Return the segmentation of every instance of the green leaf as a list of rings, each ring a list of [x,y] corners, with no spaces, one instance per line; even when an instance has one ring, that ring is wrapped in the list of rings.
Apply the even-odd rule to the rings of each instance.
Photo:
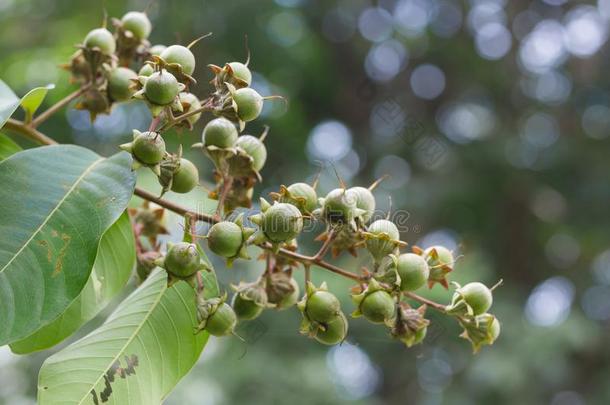
[[[16,144],[13,140],[4,134],[0,133],[0,161],[7,158],[13,154],[18,152],[22,150],[20,146]]]
[[[49,84],[43,87],[38,87],[31,90],[22,98],[20,103],[26,114],[25,123],[30,122],[33,116],[42,103],[49,90],[56,88],[54,84]]]
[[[10,88],[10,87],[0,80],[0,128],[5,124],[8,119],[14,112],[20,104],[20,100]]]
[[[62,314],[85,286],[94,263],[101,237],[123,212],[133,192],[135,177],[131,169],[131,156],[123,152],[106,159],[85,148],[69,145],[56,145],[21,151],[0,162],[0,183],[3,189],[0,198],[0,298],[0,346],[26,337]]]
[[[208,334],[204,332],[195,335],[194,330],[197,322],[194,290],[185,282],[181,281],[167,289],[167,277],[164,270],[156,268],[146,281],[125,300],[99,329],[47,359],[41,368],[38,387],[38,399],[40,405],[61,403],[84,404],[102,403],[115,404],[159,404],[196,362],[208,339]]]
[[[88,281],[78,297],[60,317],[23,340],[11,344],[11,349],[14,353],[23,354],[46,349],[55,345],[71,335],[100,312],[121,290],[130,278],[136,258],[134,237],[128,214],[125,212],[105,233],[101,240],[94,266]]]

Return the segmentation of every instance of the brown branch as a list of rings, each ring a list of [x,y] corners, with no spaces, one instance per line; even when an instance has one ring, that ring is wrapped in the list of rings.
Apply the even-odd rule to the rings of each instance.
[[[134,193],[136,195],[144,199],[154,203],[158,205],[182,216],[189,216],[194,220],[206,222],[212,224],[216,223],[219,221],[212,215],[197,212],[180,205],[164,199],[160,198],[149,192],[143,189],[136,187]]]
[[[330,242],[324,244],[318,253],[313,256],[308,256],[282,248],[277,251],[278,255],[297,261],[303,264],[306,269],[310,266],[314,265],[355,281],[360,282],[365,282],[368,277],[355,274],[325,261],[322,257],[330,244]],[[136,186],[134,194],[182,216],[190,216],[192,219],[213,224],[219,222],[216,216],[197,212],[181,205],[158,197],[151,193]],[[23,135],[41,144],[50,145],[58,144],[57,142],[36,130],[17,120],[9,119],[5,125],[6,128]],[[404,292],[405,296],[412,299],[420,302],[442,312],[445,312],[445,306],[420,296],[411,292]],[[263,249],[274,252],[273,247],[268,243],[264,243],[257,246]],[[329,234],[329,241],[333,235]]]
[[[37,143],[47,145],[53,145],[57,144],[57,142],[32,127],[27,125],[21,121],[9,118],[3,127],[9,130],[22,135],[31,140]]]
[[[223,207],[229,192],[232,186],[233,182],[233,178],[227,174],[223,179],[223,184],[221,193],[218,202],[217,208],[215,213],[215,217],[219,222],[222,217],[221,213],[224,212],[224,207]]]
[[[159,128],[158,132],[160,132],[168,130],[182,121],[192,116],[200,113],[205,112],[213,111],[212,105],[213,103],[213,98],[209,97],[201,107],[197,109],[187,112],[177,116],[171,116],[167,117],[168,121]]]
[[[51,116],[57,112],[65,106],[88,90],[91,84],[84,86],[65,97],[50,107],[35,118],[29,123],[30,128],[35,128],[41,124],[45,121]]]
[[[336,232],[334,228],[333,228],[328,232],[327,237],[323,244],[317,253],[313,256],[314,260],[322,260],[330,247],[336,236]]]
[[[423,304],[425,304],[441,312],[446,312],[446,306],[420,296],[414,293],[410,292],[404,292],[405,296],[419,302]]]

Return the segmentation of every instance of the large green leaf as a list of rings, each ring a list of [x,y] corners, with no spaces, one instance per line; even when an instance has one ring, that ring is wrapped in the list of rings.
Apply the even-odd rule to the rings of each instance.
[[[52,347],[71,335],[101,311],[121,290],[130,278],[135,262],[135,242],[128,214],[125,212],[106,232],[101,240],[94,266],[88,281],[78,297],[60,317],[23,340],[11,344],[12,352],[23,354]]]
[[[22,339],[57,318],[81,292],[88,279],[94,263],[101,237],[124,210],[133,192],[135,177],[131,169],[131,156],[123,152],[106,160],[88,149],[70,145],[58,145],[32,149],[16,153],[0,163],[0,261],[0,345]]]
[[[25,113],[25,123],[30,122],[35,112],[39,108],[47,94],[49,90],[54,89],[56,85],[52,84],[48,84],[47,86],[39,87],[35,88],[31,90],[25,95],[21,98],[20,104]]]
[[[13,154],[18,152],[21,150],[20,146],[16,144],[13,140],[4,134],[0,133],[0,161],[7,158]]]
[[[20,104],[20,100],[6,83],[0,80],[0,129],[14,112]]]
[[[188,373],[199,357],[209,335],[204,332],[195,335],[196,315],[194,291],[186,282],[179,282],[167,289],[167,277],[164,270],[157,268],[142,285],[125,300],[99,329],[47,359],[41,369],[39,377],[38,397],[40,405],[61,403],[70,404],[159,404],[168,394],[183,376]]]

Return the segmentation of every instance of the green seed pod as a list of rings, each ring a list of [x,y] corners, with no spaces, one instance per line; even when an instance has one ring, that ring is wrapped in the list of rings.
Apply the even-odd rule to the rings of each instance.
[[[233,147],[238,139],[238,133],[237,129],[233,123],[227,119],[222,117],[211,120],[204,128],[202,135],[202,141],[205,147],[210,147],[210,146],[223,149]]]
[[[295,238],[302,231],[303,225],[303,218],[301,213],[295,206],[285,203],[276,203],[271,206],[261,198],[261,207],[262,213],[255,215],[250,218],[253,222],[260,226],[259,232],[253,236],[252,242],[257,243],[266,240],[276,244],[287,242]]]
[[[89,32],[85,38],[84,42],[84,46],[89,49],[97,48],[101,52],[106,55],[110,55],[114,53],[116,49],[116,43],[112,33],[105,28],[98,28]]]
[[[232,334],[237,323],[237,317],[232,307],[226,303],[222,302],[208,318],[204,329],[210,334],[217,337],[226,336]]]
[[[182,279],[188,278],[202,268],[201,258],[198,250],[195,244],[184,242],[177,242],[179,243],[169,245],[167,253],[163,259],[162,266],[164,268],[175,277]]]
[[[439,245],[430,247],[425,250],[425,254],[431,267],[443,266],[447,266],[452,267],[455,260],[453,254],[450,250],[445,247]],[[436,258],[432,252],[434,249],[436,252]]]
[[[151,74],[146,81],[144,87],[144,93],[148,101],[154,104],[161,105],[168,105],[172,103],[183,88],[172,74],[164,70]]]
[[[294,278],[290,278],[290,284],[292,288],[292,292],[284,296],[280,301],[275,303],[276,305],[275,309],[282,310],[287,309],[295,305],[299,298],[300,293],[300,289],[298,284]]]
[[[336,224],[350,224],[361,211],[356,207],[357,197],[355,192],[340,187],[329,192],[323,200],[322,203],[322,215],[329,223]]]
[[[124,101],[130,99],[135,92],[133,87],[134,83],[133,81],[137,79],[138,75],[130,69],[123,67],[119,67],[112,70],[108,75],[108,93],[111,99],[115,101]]]
[[[306,294],[298,304],[299,308],[308,322],[315,322],[320,323],[329,322],[341,313],[340,303],[336,296],[328,291],[326,283],[322,283],[322,285],[317,289],[310,281],[307,285],[307,289]]]
[[[214,253],[225,258],[229,258],[237,256],[244,242],[242,231],[242,228],[234,222],[226,221],[222,221],[212,226],[208,232],[207,239],[209,249]]]
[[[160,56],[163,51],[168,48],[166,46],[161,44],[157,44],[150,47],[148,51],[151,55],[156,56]]]
[[[363,223],[367,223],[372,217],[375,212],[376,202],[374,197],[372,193],[368,188],[360,187],[353,187],[348,190],[354,193],[356,200],[356,207],[364,211],[359,217]]]
[[[413,253],[408,253],[398,256],[396,266],[397,272],[400,278],[400,291],[413,291],[418,289],[425,285],[429,275],[429,267],[425,259],[418,255]]]
[[[259,282],[242,284],[233,288],[237,291],[233,298],[233,308],[239,320],[251,320],[257,318],[262,312],[267,305],[268,299],[263,283]]]
[[[244,299],[240,294],[235,294],[233,298],[232,306],[236,315],[239,320],[252,320],[258,317],[262,312],[264,308],[255,302],[251,300]]]
[[[141,68],[138,73],[138,76],[141,76],[148,77],[154,73],[154,68],[149,64],[144,64]]]
[[[148,38],[152,29],[151,23],[146,14],[141,12],[132,11],[127,13],[123,16],[121,20],[122,24],[122,28],[129,31],[137,38],[141,40]]]
[[[257,118],[261,113],[263,106],[263,99],[261,95],[253,89],[247,87],[232,91],[232,95],[236,112],[239,119],[245,122],[251,121]]]
[[[448,283],[446,278],[447,274],[453,270],[453,265],[455,260],[452,252],[448,249],[442,246],[431,246],[422,253],[428,262],[430,270],[429,279],[429,285],[431,286],[438,282],[446,288],[448,288]]]
[[[339,312],[340,313],[327,322],[319,325],[315,333],[314,338],[319,342],[326,345],[335,345],[344,341],[347,335],[348,329],[348,323],[347,319],[343,313]]]
[[[252,80],[252,75],[250,69],[244,64],[240,62],[231,62],[227,64],[231,67],[234,77],[235,77],[245,82],[249,86]]]
[[[300,293],[299,285],[290,275],[285,272],[276,272],[268,275],[266,281],[266,291],[269,303],[273,305],[275,309],[281,310],[289,308],[297,303]]]
[[[398,306],[395,320],[390,330],[392,337],[400,340],[408,347],[421,343],[425,338],[427,331],[427,327],[430,322],[426,319],[424,317],[427,306],[423,305],[416,309],[411,308],[408,304],[401,302]]]
[[[371,279],[368,286],[362,293],[352,296],[352,299],[357,306],[357,308],[352,314],[353,317],[363,316],[373,323],[384,323],[390,326],[395,317],[396,307],[396,303],[390,294],[382,288],[375,279]]]
[[[473,317],[462,317],[458,318],[458,321],[464,329],[463,333],[459,336],[471,342],[473,348],[473,352],[477,353],[483,345],[492,345],[499,336],[501,331],[501,327],[497,318],[493,314],[486,313]]]
[[[280,186],[280,192],[272,194],[273,198],[280,202],[287,203],[294,205],[304,214],[312,213],[316,208],[318,203],[316,190],[313,187],[306,183],[298,182],[300,183],[295,183],[287,187],[283,186]]]
[[[479,282],[472,282],[461,287],[456,283],[457,288],[452,299],[451,305],[447,306],[447,312],[451,314],[462,315],[468,314],[471,315],[479,315],[484,313],[492,306],[493,298],[491,290],[483,284]]]
[[[171,190],[177,193],[187,193],[194,189],[199,183],[199,174],[198,170],[194,164],[190,161],[184,158],[180,158],[180,164],[176,171],[174,171],[171,186]]]
[[[140,234],[143,236],[154,239],[161,234],[168,234],[168,231],[166,227],[166,219],[165,210],[161,207],[153,203],[145,202],[142,207],[130,209],[129,211],[133,218],[135,223],[141,226]]]
[[[366,236],[366,246],[376,262],[380,262],[383,257],[395,252],[399,244],[399,239],[400,235],[398,229],[395,224],[387,220],[381,219],[375,221],[368,226]]]
[[[133,129],[134,140],[130,143],[121,145],[121,148],[131,153],[138,162],[147,165],[158,165],[162,160],[166,153],[164,138],[158,133],[150,131],[142,132]]]
[[[388,292],[379,290],[367,295],[360,304],[360,309],[365,318],[366,318],[373,323],[382,323],[386,322],[394,317],[395,309],[395,303]]]
[[[265,146],[263,142],[258,138],[251,135],[243,135],[238,137],[236,141],[235,146],[241,148],[246,154],[252,158],[252,169],[258,172],[262,169],[266,161],[267,157],[267,151]]]
[[[201,104],[198,98],[194,94],[186,92],[180,92],[179,95],[179,100],[183,108],[183,113],[189,113],[193,111],[197,110],[201,108]],[[197,113],[197,114],[187,117],[187,121],[189,122],[191,126],[195,124],[201,117],[201,113]]]
[[[186,47],[179,45],[171,45],[165,49],[161,52],[160,57],[167,63],[174,63],[179,64],[182,68],[183,72],[189,75],[192,75],[195,69],[196,62],[193,53]]]

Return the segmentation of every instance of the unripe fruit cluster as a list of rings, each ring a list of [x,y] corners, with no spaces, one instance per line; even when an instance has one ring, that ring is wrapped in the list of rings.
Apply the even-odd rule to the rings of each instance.
[[[302,314],[301,332],[326,345],[339,344],[346,339],[349,326],[339,300],[323,282],[318,288],[311,283],[307,272],[304,295],[293,276],[299,264],[308,269],[315,266],[323,267],[359,282],[352,289],[353,317],[361,317],[372,323],[385,326],[391,336],[410,346],[423,341],[429,322],[425,317],[426,304],[413,309],[406,300],[431,303],[413,293],[427,285],[430,289],[437,283],[446,287],[456,259],[451,251],[440,245],[401,253],[407,243],[400,240],[400,229],[388,218],[375,218],[376,202],[373,192],[380,180],[367,187],[347,187],[341,180],[338,187],[320,196],[314,184],[296,182],[271,193],[272,203],[260,197],[260,212],[248,217],[254,227],[245,226],[243,214],[229,216],[238,207],[251,207],[254,185],[261,180],[261,172],[267,160],[267,149],[264,143],[268,128],[259,137],[244,133],[245,124],[261,116],[265,98],[251,87],[253,77],[247,62],[230,62],[222,66],[209,65],[213,74],[213,93],[201,100],[192,92],[197,61],[192,49],[197,40],[188,45],[152,45],[147,41],[153,27],[144,12],[129,12],[119,20],[113,20],[114,34],[104,27],[90,31],[66,68],[83,87],[83,94],[77,106],[90,112],[93,120],[97,114],[109,112],[115,103],[136,99],[145,100],[154,118],[148,131],[133,130],[133,141],[120,146],[132,155],[134,168],[144,166],[156,173],[162,192],[188,193],[199,185],[199,171],[193,163],[182,156],[182,144],[174,154],[166,149],[167,131],[172,128],[193,129],[205,111],[216,116],[203,127],[200,143],[194,144],[214,163],[216,187],[208,196],[219,201],[219,207],[209,221],[213,224],[204,237],[211,252],[226,260],[228,268],[237,259],[249,259],[248,246],[255,245],[265,250],[266,270],[257,281],[237,284],[231,301],[226,296],[203,299],[200,271],[209,270],[199,246],[191,241],[169,244],[163,255],[155,238],[166,230],[156,215],[143,210],[135,214],[141,237],[149,238],[150,249],[138,254],[138,273],[143,279],[155,265],[167,270],[169,285],[184,279],[197,289],[198,328],[216,336],[233,335],[237,322],[255,319],[267,308],[286,309],[296,305]],[[496,340],[500,329],[498,320],[488,312],[493,302],[492,289],[475,281],[456,288],[450,305],[437,304],[434,308],[457,319],[464,329],[463,335],[477,349]],[[358,273],[339,269],[323,259],[329,249],[334,256],[346,251],[356,255],[359,250],[367,250],[372,265]],[[318,253],[308,257],[297,253],[297,239],[307,224],[317,221],[327,227],[317,240],[325,241]],[[190,223],[185,223],[186,235],[193,231]]]

